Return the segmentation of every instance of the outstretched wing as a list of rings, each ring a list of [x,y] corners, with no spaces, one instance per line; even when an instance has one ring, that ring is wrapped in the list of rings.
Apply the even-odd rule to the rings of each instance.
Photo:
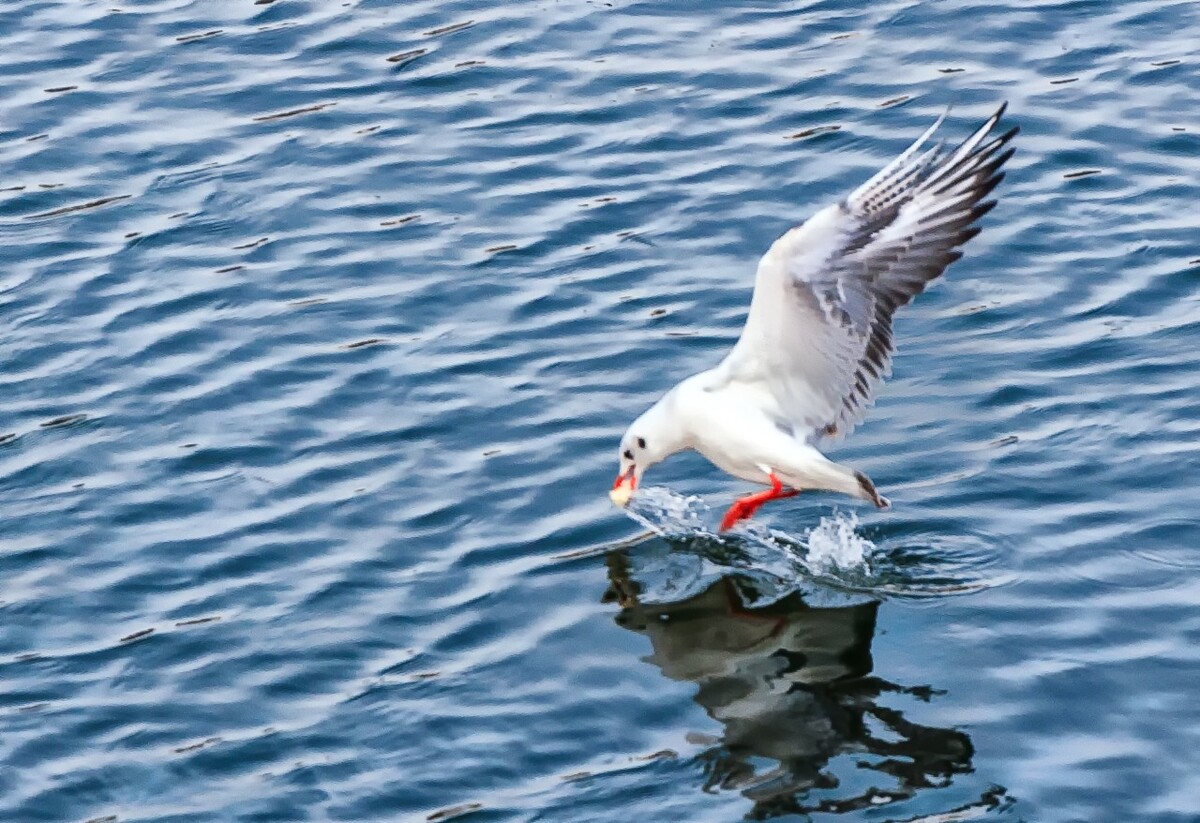
[[[941,118],[899,157],[840,202],[824,209],[777,240],[760,262],[751,307],[741,337],[720,368],[722,378],[763,388],[774,402],[776,420],[797,432],[845,435],[861,421],[872,402],[877,384],[890,373],[893,315],[961,256],[960,246],[979,232],[976,222],[996,204],[984,200],[1004,176],[1000,169],[1014,151],[1007,145],[1018,129],[991,136],[1005,109],[1003,105],[973,134],[949,153],[927,145]]]

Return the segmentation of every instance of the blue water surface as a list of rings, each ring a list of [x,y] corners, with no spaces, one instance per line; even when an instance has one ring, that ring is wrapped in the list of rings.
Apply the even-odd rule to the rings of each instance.
[[[0,820],[11,821],[826,821],[1200,821],[1200,520],[1195,501],[1200,435],[1200,5],[1182,0],[717,2],[601,0],[0,0]],[[869,472],[895,507],[882,513],[811,493],[763,509],[763,526],[801,535],[838,506],[856,510],[884,575],[843,588],[786,574],[732,541],[650,537],[606,500],[623,427],[674,381],[716,362],[741,329],[757,258],[779,234],[871,174],[947,108],[947,132],[961,136],[1005,99],[1022,132],[995,210],[949,274],[898,318],[895,372],[869,422],[831,456]],[[744,487],[693,456],[677,458],[646,477],[720,505]]]

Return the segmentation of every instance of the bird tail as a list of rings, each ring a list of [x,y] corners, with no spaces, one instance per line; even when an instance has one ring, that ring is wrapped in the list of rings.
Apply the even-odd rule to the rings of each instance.
[[[869,477],[860,471],[852,470],[857,487],[857,492],[851,492],[857,496],[871,502],[878,508],[882,509],[886,509],[890,508],[890,501],[886,498],[880,495],[874,484]]]
[[[794,469],[786,473],[780,471],[780,475],[786,484],[798,489],[821,489],[839,492],[870,502],[880,509],[890,508],[890,502],[879,493],[871,479],[865,474],[848,466],[831,461],[815,449],[811,449],[810,458],[800,470]]]
[[[877,508],[886,509],[890,507],[890,501],[881,495],[871,479],[864,473],[844,465],[829,461],[825,467],[826,471],[823,480],[829,485],[825,487],[873,503]]]

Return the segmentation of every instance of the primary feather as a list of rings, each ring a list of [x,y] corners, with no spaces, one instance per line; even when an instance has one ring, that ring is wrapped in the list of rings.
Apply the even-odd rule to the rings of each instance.
[[[1013,152],[1007,145],[1017,131],[1015,127],[995,137],[990,136],[1005,110],[1003,105],[978,130],[950,152],[926,145],[941,123],[941,118],[899,157],[851,193],[844,201],[827,207],[777,240],[760,262],[752,304],[741,338],[719,369],[726,381],[766,383],[775,402],[776,421],[800,436],[845,435],[863,419],[880,381],[890,373],[893,315],[962,255],[958,248],[978,232],[977,221],[995,205],[985,199],[1004,176],[1000,169]]]

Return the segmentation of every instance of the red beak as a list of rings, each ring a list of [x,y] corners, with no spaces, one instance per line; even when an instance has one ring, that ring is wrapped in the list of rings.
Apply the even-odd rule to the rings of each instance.
[[[637,489],[637,478],[635,472],[635,467],[631,467],[628,471],[623,474],[618,475],[613,485],[613,490],[620,488],[628,480],[631,491]]]

